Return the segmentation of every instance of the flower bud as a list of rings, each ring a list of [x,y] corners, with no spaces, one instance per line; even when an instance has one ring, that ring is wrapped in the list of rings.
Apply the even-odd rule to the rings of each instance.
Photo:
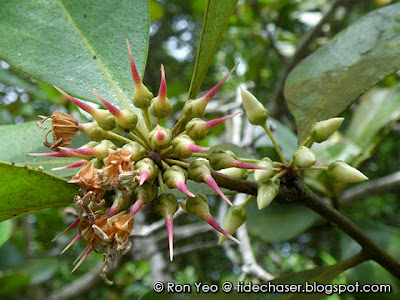
[[[268,206],[271,202],[276,196],[279,192],[279,185],[272,181],[270,180],[264,183],[260,183],[259,186],[257,193],[257,203],[259,210],[260,210]]]
[[[266,157],[264,158],[258,162],[257,161],[257,166],[265,167],[267,169],[263,170],[255,170],[254,175],[254,177],[255,181],[259,183],[264,182],[271,178],[274,174],[275,173],[273,169],[272,171],[273,166],[272,161],[270,158]]]
[[[167,146],[168,146],[171,141],[172,137],[172,133],[171,132],[168,128],[162,127],[161,126],[157,124],[156,128],[153,129],[149,134],[149,138],[152,148],[163,148]]]
[[[101,169],[104,165],[103,161],[96,158],[94,158],[91,160],[90,161],[95,169]]]
[[[113,203],[111,207],[108,212],[108,215],[112,216],[123,209],[124,209],[129,205],[130,199],[129,194],[122,191],[118,189],[116,189]]]
[[[228,168],[219,170],[218,173],[220,173],[229,176],[241,179],[247,179],[247,178],[249,174],[248,170],[239,168],[231,167],[233,168]]]
[[[196,197],[193,193],[189,191],[185,183],[187,179],[187,172],[183,169],[177,165],[173,165],[173,166],[169,168],[164,172],[163,177],[166,185],[171,189],[177,188],[179,190],[183,193],[191,197]]]
[[[368,176],[367,178],[363,173],[356,169],[341,161],[338,161],[331,163],[328,168],[328,172],[335,182],[355,183],[363,181],[368,180]]]
[[[229,207],[227,214],[224,221],[223,230],[224,230],[231,235],[235,233],[238,228],[247,220],[247,213],[245,208],[241,205],[239,206],[233,206]],[[221,234],[219,238],[219,244],[221,244],[228,239],[225,235]]]
[[[165,223],[168,235],[169,246],[170,254],[170,259],[172,262],[173,258],[173,217],[179,207],[179,205],[174,195],[169,193],[167,194],[163,194],[158,197],[157,202],[158,202],[155,208],[163,217],[165,219]]]
[[[131,160],[136,162],[146,157],[146,152],[145,148],[138,143],[134,141],[124,145],[122,148],[123,149],[129,150],[132,155],[131,158]]]
[[[89,122],[91,123],[79,124],[79,130],[89,137],[91,140],[96,141],[100,141],[107,137],[107,132],[98,125],[97,122]]]
[[[115,128],[116,126],[116,122],[114,117],[108,110],[100,109],[94,109],[91,114],[92,115],[94,119],[101,128],[107,131],[109,131]]]
[[[157,186],[151,183],[145,183],[142,185],[140,185],[136,187],[135,192],[137,199],[133,205],[131,206],[129,215],[133,216],[144,206],[142,205],[148,204],[156,198],[158,190]]]
[[[196,182],[201,183],[199,182],[204,182],[218,194],[222,198],[230,205],[232,206],[233,205],[226,195],[222,192],[217,183],[214,179],[211,174],[210,167],[208,161],[204,159],[200,159],[191,163],[188,170],[188,174],[189,178]]]
[[[190,138],[194,140],[199,140],[204,139],[206,135],[209,130],[205,125],[206,123],[205,121],[199,118],[195,118],[188,122],[186,126],[186,130]]]
[[[315,123],[312,128],[311,131],[311,135],[310,135],[312,140],[318,143],[320,143],[328,139],[341,125],[344,119],[339,117],[337,118],[333,118]]]
[[[295,152],[293,155],[294,165],[299,168],[309,168],[315,164],[317,160],[316,156],[313,151],[309,148],[304,146],[300,146]]]
[[[210,149],[209,147],[203,147],[196,145],[192,139],[186,134],[180,134],[180,135],[174,138],[171,143],[173,147],[173,150],[174,154],[181,158],[186,158],[191,157],[192,153],[202,151],[206,151]]]
[[[235,160],[228,151],[218,148],[217,148],[210,154],[209,158],[209,162],[212,168],[217,171],[226,168],[234,167],[235,165]]]
[[[162,75],[160,87],[158,96],[152,99],[150,107],[150,113],[155,117],[159,119],[162,119],[168,117],[172,111],[172,105],[168,99],[167,96],[167,86],[166,84],[164,67],[165,66],[161,65],[161,71]]]
[[[269,116],[269,112],[256,98],[256,97],[245,89],[241,87],[240,89],[241,91],[241,95],[246,114],[248,119],[251,124],[256,125],[264,125],[266,122]]]
[[[141,160],[135,163],[135,169],[140,172],[140,180],[139,185],[143,185],[144,181],[150,182],[154,181],[157,177],[159,170],[158,166],[156,165],[152,159],[148,158],[145,158]]]

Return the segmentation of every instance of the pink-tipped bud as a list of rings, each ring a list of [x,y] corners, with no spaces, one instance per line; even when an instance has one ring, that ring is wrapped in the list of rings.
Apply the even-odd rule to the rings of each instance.
[[[235,162],[233,166],[233,167],[245,169],[258,169],[263,170],[266,168],[259,166],[253,165],[249,163],[242,162],[237,160],[235,160]]]
[[[141,79],[137,70],[132,53],[128,39],[126,39],[127,46],[129,54],[131,70],[132,76],[135,86],[141,84]]]
[[[153,184],[149,184],[147,183],[142,186],[140,186],[136,187],[135,192],[137,196],[136,202],[131,206],[130,213],[128,213],[132,216],[137,213],[143,205],[147,204],[151,202],[156,198],[158,190],[157,186]]]
[[[152,130],[149,134],[149,138],[152,148],[163,148],[169,145],[172,138],[172,134],[170,130],[157,124],[156,128]]]
[[[159,170],[159,169],[152,159],[148,158],[145,158],[141,160],[137,162],[136,161],[135,168],[138,172],[139,170],[140,178],[140,185],[143,185],[144,182],[152,182],[157,177]]]
[[[94,91],[92,89],[92,91],[101,102],[105,105],[108,110],[115,118],[115,120],[117,124],[121,129],[126,130],[132,131],[135,128],[138,121],[138,118],[136,114],[129,110],[120,110],[115,106],[108,102],[98,94]]]
[[[207,92],[207,93],[203,98],[207,101],[208,101],[213,98],[218,91],[224,83],[230,76],[234,71],[236,68],[238,64],[239,63],[237,63],[222,80],[218,83],[211,89]]]
[[[60,152],[42,153],[29,153],[26,155],[30,156],[45,157],[77,157],[77,154],[70,151],[60,151]]]
[[[232,118],[237,115],[241,113],[241,111],[237,111],[239,112],[233,113],[233,114],[218,118],[205,122],[205,127],[209,129],[210,129],[229,119]]]
[[[215,192],[231,206],[233,206],[232,202],[228,199],[226,195],[223,193],[214,179],[211,175],[207,175],[209,176],[205,176],[204,180],[206,184],[210,186]]]
[[[58,147],[62,150],[69,151],[78,154],[86,156],[95,156],[96,152],[96,149],[94,148],[80,148],[76,149],[64,147]]]
[[[79,267],[87,257],[92,251],[93,249],[92,247],[88,245],[88,247],[84,255],[76,265],[71,272],[72,273],[78,269]]]
[[[230,239],[240,245],[242,245],[240,241],[233,237],[233,236],[222,229],[217,222],[211,215],[212,214],[208,214],[205,219],[206,222],[216,230]]]
[[[86,148],[81,148],[75,149],[60,147],[60,149],[70,151],[77,154],[85,156],[93,156],[100,160],[102,160],[108,156],[109,154],[109,149],[116,150],[117,147],[112,143],[113,142],[106,140],[104,140],[99,144],[94,147]]]
[[[195,197],[195,195],[191,192],[189,190],[186,185],[184,181],[180,181],[182,182],[177,182],[176,184],[176,188],[183,193],[191,197]]]
[[[72,229],[76,227],[79,223],[80,219],[78,218],[76,218],[74,222],[70,225],[63,231],[61,233],[51,240],[51,242],[53,242],[60,238],[63,235],[68,232]]]
[[[130,199],[129,194],[125,193],[122,191],[118,189],[116,189],[115,192],[114,200],[112,205],[108,212],[108,215],[111,216],[115,215],[117,213],[123,209],[124,209],[129,205]]]
[[[134,216],[143,206],[145,203],[138,199],[135,203],[131,206],[129,214],[130,216]]]
[[[79,124],[79,130],[89,137],[91,140],[96,141],[100,141],[105,138],[106,138],[107,134],[107,132],[98,125],[97,122],[89,122],[91,123]]]
[[[69,165],[64,166],[55,168],[52,168],[52,170],[62,170],[71,168],[75,168],[85,165],[87,162],[87,160],[80,160],[76,162]]]
[[[172,111],[173,108],[172,105],[167,97],[167,87],[165,78],[165,74],[163,65],[161,65],[161,71],[162,75],[160,87],[158,96],[153,99],[152,99],[150,107],[150,113],[155,117],[159,119],[162,119],[168,117]]]
[[[165,218],[165,222],[166,228],[167,230],[169,247],[170,261],[173,261],[173,229],[174,227],[173,220],[172,216],[168,216]]]
[[[74,98],[56,86],[54,85],[52,86],[56,89],[69,100],[79,107],[80,108],[90,114],[92,114],[95,109],[95,108]]]
[[[173,147],[174,154],[181,158],[187,158],[191,156],[194,152],[210,150],[209,149],[208,147],[202,147],[195,145],[194,141],[186,134],[182,134],[172,139],[171,144]]]

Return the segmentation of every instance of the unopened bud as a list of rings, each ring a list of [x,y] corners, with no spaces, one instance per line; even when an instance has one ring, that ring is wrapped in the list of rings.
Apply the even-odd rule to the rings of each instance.
[[[267,169],[263,170],[255,170],[254,173],[254,177],[255,181],[259,183],[264,182],[270,179],[274,174],[275,173],[273,169],[272,171],[273,166],[272,161],[270,158],[266,157],[264,158],[258,162],[257,161],[257,166],[265,167]]]
[[[172,134],[170,130],[168,128],[162,127],[158,124],[149,134],[149,138],[152,148],[163,148],[169,145],[170,142],[172,138]]]
[[[100,109],[94,109],[92,113],[90,114],[92,115],[94,119],[101,128],[107,131],[109,131],[115,128],[116,126],[116,122],[114,117],[108,110]]]
[[[258,101],[256,97],[245,89],[241,87],[240,89],[241,91],[241,95],[246,114],[248,119],[251,124],[256,125],[264,125],[266,122],[269,116],[269,111]]]
[[[204,219],[210,214],[208,201],[207,197],[204,194],[200,194],[194,197],[189,197],[186,202],[186,211],[190,213],[203,219]]]
[[[90,160],[90,164],[91,162],[93,166],[95,169],[101,169],[104,165],[103,161],[96,158],[92,158],[94,159]]]
[[[258,188],[257,195],[257,203],[259,210],[260,210],[268,206],[271,202],[276,196],[279,192],[279,185],[272,181],[270,180],[264,183],[260,183]]]
[[[173,147],[173,150],[174,154],[181,158],[187,158],[191,156],[194,152],[205,151],[209,150],[211,148],[206,147],[202,147],[195,144],[193,140],[186,134],[181,134],[173,139],[171,143]]]
[[[168,216],[172,216],[175,214],[179,207],[178,201],[174,195],[170,193],[166,193],[168,194],[161,194],[157,199],[157,203],[155,207],[156,211],[158,211],[163,218],[165,218]]]
[[[172,105],[167,97],[167,86],[166,84],[164,67],[165,66],[161,65],[161,71],[162,75],[160,87],[158,96],[152,99],[150,107],[150,113],[155,117],[159,119],[162,119],[168,117],[172,111]]]
[[[368,180],[368,176],[367,178],[363,173],[356,169],[341,161],[338,161],[331,163],[328,168],[328,171],[330,175],[336,182],[355,183],[363,181]]]
[[[345,118],[338,117],[337,118],[333,118],[315,123],[312,128],[311,131],[311,135],[310,135],[312,140],[318,143],[320,143],[328,139],[341,125],[344,119]]]
[[[196,197],[193,193],[189,191],[185,183],[187,179],[187,172],[183,169],[177,165],[173,165],[173,166],[169,168],[164,172],[163,177],[166,185],[171,189],[177,188],[179,190],[183,193],[191,197]]]
[[[139,185],[143,185],[144,182],[150,182],[154,181],[157,177],[159,170],[158,166],[156,165],[152,159],[148,158],[145,158],[135,163],[135,169],[139,171],[140,175],[140,180]]]
[[[238,228],[247,220],[247,213],[245,208],[241,205],[239,206],[233,206],[229,207],[227,214],[225,218],[223,227],[221,228],[231,235],[235,233]],[[225,241],[227,240],[227,236],[221,234],[219,238],[219,244],[221,244]]]
[[[235,161],[236,161],[228,151],[222,149],[216,148],[209,156],[209,162],[211,166],[214,170],[219,170],[227,168],[234,167],[235,165]]]
[[[249,175],[249,171],[245,169],[243,169],[232,167],[233,168],[228,168],[219,170],[218,173],[220,173],[229,176],[241,179],[247,179],[248,175]]]
[[[132,154],[131,159],[131,160],[136,162],[143,159],[146,155],[146,151],[145,148],[138,143],[134,141],[124,145],[122,148],[128,150]]]
[[[79,130],[89,137],[91,140],[96,141],[100,141],[107,137],[107,132],[98,125],[97,122],[89,122],[91,123],[79,124]]]
[[[293,155],[293,158],[295,166],[299,168],[309,168],[315,164],[317,160],[315,153],[309,148],[304,146],[302,146],[297,149]]]
[[[133,216],[134,215],[144,206],[142,205],[148,204],[156,198],[158,190],[156,185],[155,185],[151,183],[143,183],[145,184],[136,187],[135,192],[137,199],[133,205],[131,206],[129,215]]]
[[[130,200],[129,194],[127,193],[125,193],[118,189],[116,189],[116,190],[113,203],[111,207],[108,212],[109,215],[112,216],[116,214],[118,212],[127,207],[128,207]]]

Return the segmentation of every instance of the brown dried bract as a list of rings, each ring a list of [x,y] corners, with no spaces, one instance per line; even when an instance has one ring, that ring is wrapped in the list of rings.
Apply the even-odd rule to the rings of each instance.
[[[130,151],[125,149],[120,149],[116,150],[109,150],[109,154],[103,161],[105,166],[102,170],[101,175],[106,183],[113,188],[118,187],[118,183],[121,175],[122,177],[126,174],[131,172],[133,168],[134,162],[131,161],[131,157],[132,155]]]
[[[54,111],[50,117],[39,116],[45,120],[37,123],[38,127],[46,130],[47,128],[42,123],[48,119],[52,119],[52,130],[48,131],[46,135],[44,145],[54,151],[60,151],[59,147],[62,147],[71,145],[71,141],[73,137],[77,134],[78,128],[78,123],[73,117],[68,114],[58,111]],[[47,139],[47,135],[52,132],[53,143],[50,143]]]

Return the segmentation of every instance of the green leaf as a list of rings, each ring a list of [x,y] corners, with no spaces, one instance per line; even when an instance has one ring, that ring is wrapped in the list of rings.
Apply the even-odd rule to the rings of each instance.
[[[9,296],[14,294],[20,291],[26,287],[29,283],[29,276],[19,273],[13,272],[11,273],[7,273],[0,276],[0,296]]]
[[[12,223],[13,222],[10,221],[6,222],[0,223],[0,247],[10,238],[12,231]]]
[[[28,213],[29,211],[65,205],[73,202],[73,198],[78,192],[78,186],[73,184],[68,184],[67,182],[52,175],[30,168],[19,167],[0,162],[0,222],[22,214]]]
[[[197,53],[196,61],[188,96],[189,99],[195,99],[199,91],[218,46],[220,41],[238,1],[236,0],[208,0],[206,10],[204,16],[202,29],[199,46]]]
[[[400,87],[380,89],[376,88],[371,90],[361,98],[361,102],[353,116],[351,123],[346,133],[346,137],[352,141],[361,148],[365,149],[372,144],[376,135],[388,124],[400,118]]]
[[[289,75],[285,84],[285,96],[288,102],[289,109],[296,121],[300,144],[307,137],[314,122],[324,120],[338,115],[342,112],[361,95],[368,89],[386,76],[400,69],[400,2],[374,11],[366,15],[337,35],[326,45],[320,48],[300,63]]]
[[[294,206],[284,205],[274,202],[266,208],[260,211],[257,207],[255,201],[250,201],[247,207],[248,218],[246,223],[249,233],[256,236],[264,241],[268,243],[280,242],[289,240],[299,235],[305,231],[319,219],[318,215],[307,208],[299,206]]]
[[[20,166],[43,167],[44,171],[48,172],[61,177],[69,177],[77,172],[77,168],[55,171],[50,169],[70,164],[80,159],[72,158],[51,158],[27,156],[26,153],[31,153],[52,152],[47,148],[43,144],[47,130],[43,130],[37,127],[36,123],[35,121],[16,125],[4,125],[0,126],[0,140],[5,141],[0,144],[0,161],[11,163],[13,162]],[[88,142],[89,140],[85,135],[81,134],[73,138],[73,143],[70,148],[77,148]]]
[[[39,258],[37,259],[25,260],[22,264],[18,266],[15,270],[20,272],[30,277],[30,284],[32,285],[39,284],[52,278],[57,270],[58,266],[58,259],[54,258]]]
[[[89,90],[94,89],[108,101],[120,107],[131,107],[130,99],[132,95],[133,85],[130,71],[129,60],[125,39],[129,39],[138,69],[143,74],[148,49],[149,27],[149,6],[148,1],[138,0],[124,0],[118,1],[108,0],[102,1],[100,6],[96,0],[81,1],[75,0],[43,0],[35,1],[25,0],[17,1],[7,0],[2,2],[2,7],[0,11],[0,31],[10,33],[0,35],[0,49],[1,57],[11,65],[46,83],[56,85],[73,95],[82,99],[98,102],[97,98]]]

